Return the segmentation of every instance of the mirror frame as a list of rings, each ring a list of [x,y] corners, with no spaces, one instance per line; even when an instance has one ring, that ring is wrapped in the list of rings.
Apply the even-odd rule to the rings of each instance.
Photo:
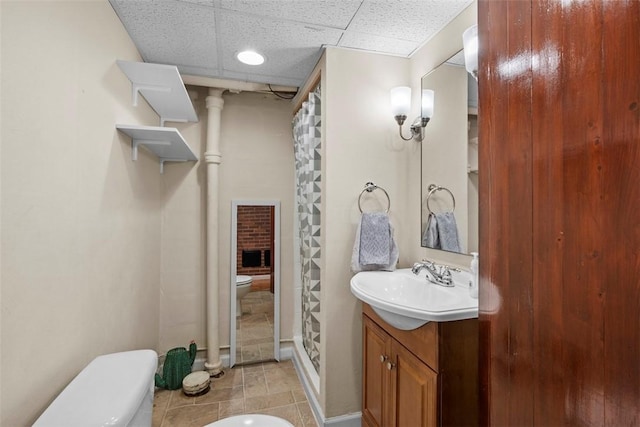
[[[274,318],[273,326],[274,332],[274,350],[273,359],[280,362],[280,271],[281,249],[280,200],[232,200],[231,213],[231,233],[230,280],[229,284],[230,290],[230,341],[229,366],[232,367],[236,364],[236,329],[237,325],[236,318],[236,288],[237,266],[237,233],[238,223],[237,218],[238,206],[269,206],[274,208],[274,228],[273,232],[274,238]]]

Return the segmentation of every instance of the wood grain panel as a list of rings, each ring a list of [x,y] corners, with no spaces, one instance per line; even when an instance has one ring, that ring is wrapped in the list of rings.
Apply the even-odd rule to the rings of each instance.
[[[478,341],[478,322],[475,318],[466,320],[445,322],[438,323],[439,370],[438,389],[440,402],[455,402],[455,404],[444,404],[439,407],[439,418],[442,426],[469,427],[475,427],[479,425]]]
[[[497,425],[527,425],[532,422],[533,404],[532,387],[533,372],[531,368],[533,331],[532,313],[532,183],[530,178],[532,169],[531,76],[531,4],[527,2],[501,2],[485,1],[479,3],[479,27],[481,44],[479,93],[480,99],[480,156],[484,170],[479,175],[480,200],[484,200],[480,207],[481,247],[481,336],[488,351],[482,358],[489,371],[483,382],[483,389],[491,395],[501,395],[501,401],[488,400],[483,421]]]
[[[388,388],[387,381],[388,374],[385,369],[384,360],[379,359],[382,357],[386,359],[391,358],[390,338],[385,332],[366,316],[363,316],[363,392],[362,413],[363,423],[371,427],[379,427],[384,426],[384,418],[389,409],[386,404],[389,398],[382,393]]]
[[[401,330],[394,327],[385,322],[368,304],[363,304],[363,313],[380,325],[383,325],[387,332],[416,355],[416,356],[438,373],[439,369],[439,361],[438,354],[439,350],[438,329],[438,323],[434,322],[430,322],[417,329],[411,330]]]
[[[574,425],[603,425],[603,395],[601,387],[592,387],[603,383],[603,311],[601,286],[605,284],[604,267],[602,257],[602,178],[601,169],[603,140],[601,136],[603,127],[601,75],[602,50],[601,45],[601,2],[566,4],[562,10],[563,20],[573,24],[564,26],[560,41],[562,52],[562,110],[563,136],[554,135],[549,143],[563,143],[563,202],[560,206],[564,215],[565,244],[563,253],[564,267],[562,274],[563,294],[563,353],[549,356],[561,357],[565,366],[564,401],[565,421]],[[546,226],[544,217],[537,227]],[[541,119],[533,118],[536,123]]]
[[[501,138],[498,153],[506,162],[504,178],[509,182],[507,193],[501,195],[502,202],[508,206],[507,227],[507,237],[504,248],[508,248],[508,256],[502,261],[507,263],[508,273],[505,283],[509,286],[510,299],[504,301],[510,306],[509,315],[509,376],[510,388],[519,391],[511,394],[512,405],[519,410],[509,412],[510,425],[530,425],[533,415],[533,391],[531,387],[535,373],[531,368],[533,355],[532,282],[532,196],[532,126],[530,122],[531,114],[531,4],[526,2],[508,2],[507,20],[512,23],[508,33],[508,56],[505,62],[498,64],[500,76],[507,82],[508,98],[507,106],[508,138]]]
[[[480,425],[504,425],[508,422],[509,386],[508,311],[501,308],[502,300],[509,298],[507,289],[499,289],[493,283],[494,278],[506,276],[502,259],[509,254],[502,246],[503,235],[501,219],[507,218],[498,196],[506,191],[503,181],[492,178],[498,162],[497,143],[501,135],[507,135],[507,124],[499,107],[508,101],[505,86],[495,69],[495,65],[501,61],[507,52],[507,22],[506,18],[507,2],[480,1],[478,6],[479,60],[479,118],[478,122],[479,142],[479,164],[483,166],[478,176],[479,196],[479,248],[482,259],[480,263],[479,312],[479,340],[480,388]],[[494,404],[493,395],[505,399],[503,406]]]
[[[392,341],[392,352],[396,366],[391,369],[391,389],[393,390],[394,402],[393,406],[395,410],[386,426],[391,427],[433,427],[439,425],[437,421],[437,374],[415,356],[396,341]]]
[[[604,383],[602,388],[604,395],[604,425],[640,425],[640,212],[640,2],[629,1],[603,2],[602,9],[603,25],[602,34],[603,58],[602,79],[604,83],[602,92],[604,124],[602,136],[603,145],[602,168],[602,228],[603,244],[602,255],[604,268],[601,275],[604,304]]]
[[[562,115],[558,107],[562,105],[562,64],[560,60],[563,51],[556,40],[563,35],[562,4],[554,0],[536,2],[533,6],[532,21],[532,49],[539,54],[539,66],[532,70],[532,117],[545,117],[533,126],[533,151],[534,155],[533,178],[535,189],[533,196],[533,219],[534,227],[533,240],[534,262],[533,274],[534,294],[534,307],[538,310],[534,327],[534,347],[538,353],[555,356],[535,359],[534,366],[537,379],[534,383],[534,421],[544,419],[562,420],[564,416],[563,399],[558,399],[558,395],[563,395],[565,372],[562,355],[563,341],[563,288],[562,280],[564,243],[565,235],[563,209],[559,208],[563,205],[564,190],[563,179],[563,145],[555,142],[558,132],[562,132]],[[557,285],[541,288],[540,283],[553,283]],[[546,19],[540,19],[547,10],[551,12]],[[557,114],[546,114],[554,110]]]
[[[628,0],[612,1],[601,0],[561,1],[550,0],[498,2],[479,0],[480,65],[479,82],[480,118],[480,221],[481,261],[480,322],[482,388],[481,423],[487,425],[570,425],[597,426],[640,425],[640,229],[640,2]],[[510,194],[520,187],[520,201]]]

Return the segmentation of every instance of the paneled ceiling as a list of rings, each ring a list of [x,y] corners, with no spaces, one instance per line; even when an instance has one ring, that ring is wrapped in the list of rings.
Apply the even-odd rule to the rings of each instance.
[[[303,84],[320,57],[323,47],[334,46],[408,57],[439,31],[464,9],[473,0],[109,0],[145,62],[177,65],[182,74],[297,87]],[[236,53],[247,49],[258,51],[266,57],[265,63],[259,66],[244,65],[235,58]]]

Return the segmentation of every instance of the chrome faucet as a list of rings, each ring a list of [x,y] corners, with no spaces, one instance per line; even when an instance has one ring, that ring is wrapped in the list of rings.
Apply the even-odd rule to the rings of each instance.
[[[422,262],[418,262],[413,265],[412,270],[414,274],[418,275],[421,270],[425,269],[427,279],[432,283],[446,287],[451,287],[455,286],[452,279],[451,271],[460,271],[460,269],[451,267],[446,265],[439,265],[429,260],[422,260]]]

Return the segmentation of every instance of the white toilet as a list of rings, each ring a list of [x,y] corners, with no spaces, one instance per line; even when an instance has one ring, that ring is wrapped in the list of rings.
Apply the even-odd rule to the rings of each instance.
[[[247,295],[250,291],[252,283],[252,277],[245,275],[236,275],[236,315],[238,318],[242,314],[240,302],[243,297]]]
[[[152,423],[154,384],[154,376],[157,365],[157,353],[152,350],[138,350],[98,356],[77,375],[40,416],[33,427],[80,427],[95,426],[150,427]]]
[[[248,414],[244,415],[241,415],[229,417],[212,423],[203,427],[245,427],[249,426],[254,427],[294,427],[292,424],[285,420],[277,417],[267,415],[255,414]]]

